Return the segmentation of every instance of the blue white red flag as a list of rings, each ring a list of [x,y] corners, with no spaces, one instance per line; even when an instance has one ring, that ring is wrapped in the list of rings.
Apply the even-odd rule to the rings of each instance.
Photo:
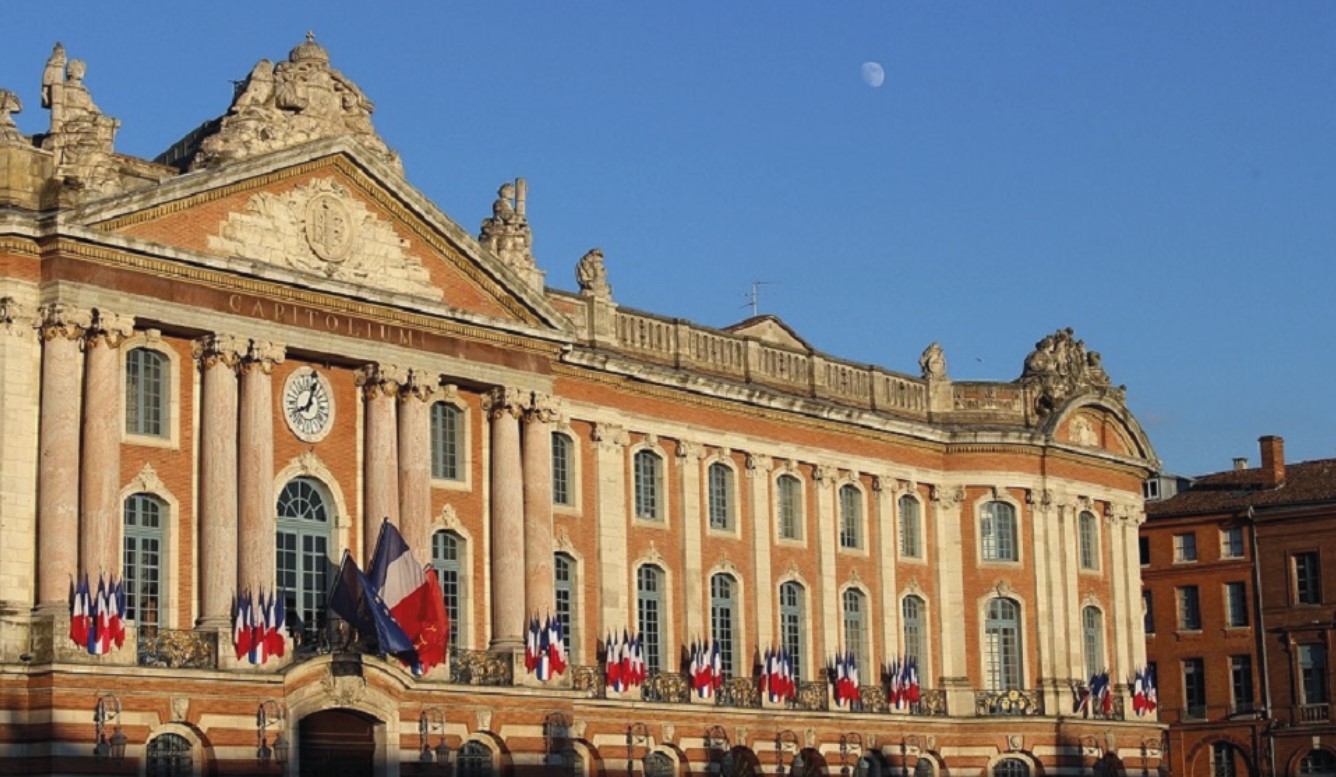
[[[366,576],[411,644],[416,646],[424,640],[424,633],[430,625],[440,629],[440,624],[430,623],[427,615],[435,610],[429,600],[432,594],[423,566],[416,560],[402,535],[392,522],[385,520],[381,525],[369,568]]]
[[[548,658],[553,676],[564,674],[567,664],[564,629],[561,616],[557,615],[549,619],[549,632],[548,636],[549,650]]]
[[[396,621],[374,586],[357,566],[350,553],[345,550],[336,582],[329,603],[329,609],[337,614],[364,635],[374,634],[383,653],[395,656],[406,662],[413,662],[417,657],[411,640]]]

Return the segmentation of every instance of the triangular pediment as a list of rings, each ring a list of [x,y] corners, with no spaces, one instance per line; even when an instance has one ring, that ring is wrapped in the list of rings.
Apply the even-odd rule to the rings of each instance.
[[[740,336],[753,338],[766,344],[786,349],[809,352],[813,350],[808,343],[801,338],[786,324],[775,315],[765,314],[750,318],[726,328],[727,331]]]
[[[266,277],[291,279],[308,288],[326,288],[346,295],[420,303],[428,308],[452,310],[487,319],[553,329],[569,329],[569,322],[549,301],[398,175],[395,170],[347,139],[330,139],[173,178],[153,187],[90,204],[78,214],[78,220],[93,229],[226,262],[240,272],[250,268]]]

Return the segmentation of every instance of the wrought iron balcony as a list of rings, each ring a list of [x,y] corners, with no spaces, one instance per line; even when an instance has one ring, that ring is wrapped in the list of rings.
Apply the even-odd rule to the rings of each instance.
[[[919,703],[910,705],[909,710],[911,715],[921,716],[940,717],[948,716],[947,697],[945,690],[938,689],[934,690],[925,689],[921,691]]]
[[[794,709],[809,711],[827,711],[829,707],[829,685],[825,682],[799,682],[796,696],[792,703]]]
[[[725,679],[721,686],[716,691],[716,702],[719,706],[739,708],[760,708],[762,704],[762,696],[758,679],[753,677],[733,677]]]
[[[450,654],[450,682],[459,684],[481,686],[509,686],[514,685],[512,657],[506,653],[495,653],[488,651],[453,649]]]
[[[152,627],[141,627],[137,633],[137,665],[145,667],[203,669],[215,670],[218,666],[217,644],[218,640],[216,633],[190,630],[177,630]]]
[[[690,702],[691,691],[690,684],[684,674],[676,673],[659,672],[648,674],[641,687],[641,696],[646,701],[685,704]]]
[[[1043,695],[1037,690],[1010,689],[1003,691],[976,691],[976,716],[1040,716],[1044,714]]]

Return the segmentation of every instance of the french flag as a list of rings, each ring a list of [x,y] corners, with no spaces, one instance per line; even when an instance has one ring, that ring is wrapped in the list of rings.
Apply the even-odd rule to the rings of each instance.
[[[70,604],[71,621],[70,630],[70,639],[77,645],[84,649],[88,649],[89,643],[89,634],[92,628],[92,605],[87,576],[85,575],[76,583],[71,581]]]
[[[567,666],[567,660],[564,641],[564,631],[561,616],[557,615],[549,619],[548,632],[548,642],[549,646],[548,657],[552,675],[563,675]]]
[[[432,588],[422,566],[416,561],[403,537],[393,524],[386,519],[382,524],[367,577],[396,622],[413,645],[420,646],[430,625],[425,614],[432,612]]]
[[[248,596],[238,593],[235,603],[235,610],[233,628],[233,640],[236,659],[240,660],[247,656],[251,649],[251,634]]]

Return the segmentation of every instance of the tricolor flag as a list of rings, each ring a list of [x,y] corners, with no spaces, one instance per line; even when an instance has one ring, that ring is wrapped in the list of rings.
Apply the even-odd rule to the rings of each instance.
[[[538,666],[539,656],[539,625],[536,617],[531,617],[528,626],[526,633],[525,652],[524,661],[526,673],[533,673]]]
[[[415,559],[406,542],[394,524],[385,519],[381,526],[367,575],[368,579],[411,644],[416,647],[425,641],[424,632],[431,634],[442,631],[442,623],[428,621],[437,610],[432,601],[433,594],[422,565]],[[436,630],[428,632],[429,625]]]
[[[554,676],[564,674],[567,666],[567,660],[565,648],[565,639],[561,616],[557,615],[549,619],[548,636],[549,652],[548,657],[551,667],[551,671]]]
[[[266,635],[267,627],[264,612],[267,606],[265,595],[262,588],[252,603],[248,593],[248,627],[250,632],[249,639],[250,648],[247,655],[249,662],[253,665],[260,665],[265,663],[268,658]]]
[[[235,600],[233,620],[233,632],[232,636],[236,660],[241,660],[250,653],[252,633],[250,627],[250,618],[248,596],[238,593]]]
[[[375,635],[381,652],[398,657],[402,661],[411,662],[418,658],[412,642],[393,616],[389,608],[380,597],[376,588],[357,566],[350,553],[346,549],[344,554],[329,603],[329,609],[342,618],[364,635]]]
[[[911,655],[906,658],[903,670],[902,691],[906,704],[910,705],[919,704],[921,697],[921,691],[919,678],[917,670],[917,658]]]
[[[87,576],[85,575],[76,582],[71,580],[70,597],[70,610],[71,620],[69,637],[72,641],[81,648],[87,650],[89,646],[89,635],[92,629],[92,603]]]
[[[605,679],[607,686],[618,692],[623,691],[622,666],[618,643],[610,632],[605,639]]]
[[[712,646],[710,662],[711,682],[714,690],[718,690],[723,684],[722,652],[718,640],[712,640]]]

